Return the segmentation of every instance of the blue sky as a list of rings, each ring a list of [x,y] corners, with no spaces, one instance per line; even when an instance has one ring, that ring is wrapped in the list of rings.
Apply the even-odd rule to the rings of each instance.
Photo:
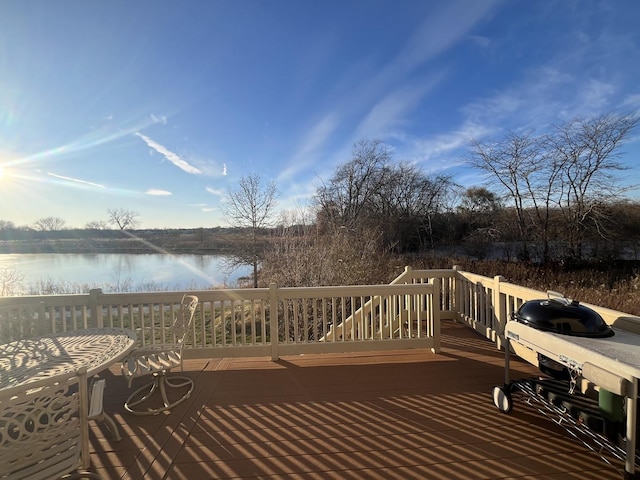
[[[508,130],[533,129],[538,132],[579,115],[589,116],[613,111],[640,112],[640,3],[636,0],[591,1],[469,0],[253,0],[19,1],[1,0],[0,5],[0,166],[0,218],[22,226],[50,216],[61,217],[69,227],[83,227],[90,221],[107,220],[107,208],[124,208],[140,212],[141,228],[211,227],[226,224],[219,207],[229,186],[234,187],[243,175],[258,174],[264,180],[278,182],[281,209],[305,209],[321,180],[328,180],[337,165],[349,160],[354,141],[379,138],[392,147],[394,159],[415,162],[427,173],[447,173],[464,186],[482,184],[482,176],[462,164],[469,138],[497,137]],[[638,133],[624,149],[630,183],[640,183],[640,140]]]

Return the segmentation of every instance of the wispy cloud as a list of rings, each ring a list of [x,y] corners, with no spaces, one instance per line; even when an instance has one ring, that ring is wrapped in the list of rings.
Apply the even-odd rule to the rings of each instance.
[[[616,89],[611,83],[600,81],[602,80],[591,79],[584,85],[579,93],[579,97],[582,97],[582,102],[587,105],[588,105],[593,109],[600,109],[606,106],[610,103],[611,96],[615,93]]]
[[[145,192],[145,194],[153,196],[168,196],[172,195],[172,192],[166,190],[158,189],[150,189]]]
[[[212,212],[216,210],[216,208],[208,205],[209,204],[203,203],[199,203],[195,204],[189,204],[186,206],[199,209],[202,212],[207,213]]]
[[[554,54],[543,63],[530,66],[520,77],[492,94],[477,98],[460,109],[462,115],[461,126],[438,135],[417,140],[412,147],[415,157],[424,161],[437,159],[453,166],[458,163],[470,138],[480,138],[495,134],[503,134],[506,129],[517,130],[522,128],[543,131],[549,126],[569,119],[579,115],[586,116],[596,115],[611,108],[619,91],[615,75],[601,76],[601,70],[590,70],[586,67],[593,61],[589,56],[592,49],[583,48],[571,49],[572,55],[568,58],[564,52]],[[631,108],[635,105],[640,108],[640,95],[631,95],[619,101]],[[579,43],[590,40],[577,36]]]
[[[21,158],[21,163],[26,163],[38,159],[59,157],[95,148],[113,142],[130,135],[147,127],[153,123],[146,117],[141,120],[138,119],[126,120],[121,121],[124,126],[116,130],[108,126],[109,121],[106,126],[99,128],[90,127],[90,132],[72,142],[35,153]]]
[[[278,180],[283,180],[291,178],[300,171],[305,169],[315,161],[320,151],[325,144],[336,129],[339,123],[338,118],[333,112],[326,115],[311,128],[306,134],[302,140],[297,150],[289,162],[287,167],[278,175]]]
[[[460,126],[434,136],[424,137],[414,141],[408,149],[407,156],[423,163],[430,163],[438,169],[455,167],[460,164],[471,139],[478,139],[501,132],[505,133],[505,128],[515,129],[533,127],[542,128],[557,121],[560,117],[572,115],[565,108],[578,97],[578,93],[574,91],[572,99],[566,98],[569,87],[575,84],[575,77],[552,65],[545,65],[540,67],[530,69],[523,79],[510,85],[492,95],[476,99],[460,109],[462,120]],[[605,86],[593,83],[582,91],[582,99],[590,95],[593,101],[602,102],[608,90]],[[564,104],[559,98],[566,99]]]
[[[468,122],[479,124],[499,123],[506,118],[512,115],[517,111],[521,109],[522,105],[526,102],[525,93],[521,93],[519,89],[514,89],[508,88],[492,96],[478,99],[463,107],[462,111]]]
[[[400,68],[407,71],[412,69],[419,65],[436,57],[450,48],[469,33],[472,28],[486,16],[497,2],[492,0],[479,2],[445,2],[439,11],[431,12],[413,33],[412,37],[396,60],[394,68]]]
[[[144,135],[136,131],[135,135],[141,138],[148,146],[162,155],[173,164],[187,173],[196,174],[201,174],[202,171],[191,165],[177,154],[171,151],[164,146]]]
[[[47,175],[56,178],[76,183],[84,185],[91,186],[104,189],[105,188],[107,188],[103,185],[96,183],[80,179],[64,176],[48,172]]]
[[[477,45],[483,48],[487,48],[491,45],[491,41],[488,37],[477,35],[471,35],[470,34],[469,39]]]
[[[640,109],[640,94],[635,94],[627,96],[623,101],[622,104],[623,107],[628,108],[636,109]]]
[[[225,176],[227,175],[227,164],[225,163],[224,162],[223,167],[222,175]]]
[[[222,190],[214,189],[210,187],[206,187],[206,191],[211,194],[217,196],[223,196],[224,194],[224,192]]]
[[[428,80],[420,82],[417,86],[400,88],[388,95],[375,105],[356,129],[355,139],[378,137],[390,133],[387,131],[401,124],[406,114],[414,109],[419,105],[420,101],[434,86],[438,84],[445,75],[445,72],[440,72]]]
[[[588,116],[597,115],[612,108],[620,89],[614,82],[586,76],[574,71],[574,67],[563,65],[556,59],[552,59],[549,63],[529,69],[521,79],[507,86],[493,95],[477,99],[460,109],[466,122],[493,128],[499,125],[511,129],[528,128],[545,129],[550,125],[565,121],[578,116]]]
[[[466,37],[476,25],[484,19],[493,8],[496,1],[491,0],[480,2],[446,2],[436,11],[431,11],[412,33],[410,38],[400,50],[398,54],[379,70],[377,74],[368,78],[363,78],[361,82],[353,82],[359,86],[348,93],[360,107],[370,105],[373,98],[380,98],[393,88],[397,88],[409,78],[416,70],[444,53]],[[345,103],[352,103],[351,98],[345,98]]]
[[[403,156],[415,161],[430,165],[435,170],[445,170],[461,163],[462,154],[462,150],[466,149],[471,139],[476,138],[481,138],[493,132],[491,128],[481,124],[467,123],[458,129],[437,135],[418,139],[412,143],[409,150],[401,153]]]
[[[580,115],[589,115],[599,112],[608,102],[608,96],[612,94],[614,89],[610,84],[589,79],[581,79],[554,62],[530,68],[523,77],[490,96],[479,98],[461,108],[465,123],[484,126],[490,129],[496,129],[499,125],[503,128],[517,129],[534,127],[541,130],[547,126]]]
[[[343,161],[355,141],[365,137],[390,137],[401,138],[406,134],[402,130],[406,120],[416,107],[420,106],[425,96],[446,77],[448,69],[441,69],[425,79],[424,73],[418,73],[430,62],[438,58],[470,35],[474,27],[488,17],[498,0],[479,2],[444,2],[440,8],[430,10],[397,54],[384,65],[360,69],[358,78],[353,79],[348,83],[357,87],[348,90],[338,103],[341,109],[340,116],[346,118],[360,116],[360,120],[352,136],[347,139],[346,144],[336,150],[331,157],[336,161]]]
[[[627,85],[628,81],[622,73],[621,65],[637,55],[637,42],[615,26],[617,22],[602,21],[602,27],[594,31],[583,30],[589,17],[602,14],[611,19],[610,13],[588,11],[574,12],[572,6],[564,6],[570,10],[575,22],[569,23],[562,36],[563,48],[550,49],[548,57],[521,72],[521,77],[494,94],[471,104],[465,110],[466,119],[489,125],[504,124],[512,128],[527,127],[543,129],[551,124],[560,123],[578,116],[587,117],[604,113],[618,107],[627,108],[640,105],[640,95],[634,100],[634,94],[621,99],[621,93],[630,86],[637,87],[637,82]],[[548,6],[543,9],[557,8]]]
[[[152,113],[151,115],[150,113],[150,118],[153,123],[160,123],[164,125],[168,124],[167,123],[167,116],[158,116]]]

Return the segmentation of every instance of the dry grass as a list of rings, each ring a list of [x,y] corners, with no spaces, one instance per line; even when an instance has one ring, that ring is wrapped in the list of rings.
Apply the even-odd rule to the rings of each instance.
[[[407,264],[415,269],[429,269],[452,268],[455,264],[464,270],[488,277],[501,275],[509,282],[542,291],[552,290],[561,292],[568,297],[631,314],[640,316],[640,261],[594,261],[590,263],[564,263],[542,264],[520,261],[494,260],[475,260],[467,258],[443,257],[430,254],[405,256],[392,253],[381,248],[381,240],[374,235],[364,235],[342,231],[333,236],[302,235],[298,237],[284,237],[273,243],[263,262],[260,280],[264,287],[273,282],[281,286],[296,286],[345,285],[387,283],[397,277]]]

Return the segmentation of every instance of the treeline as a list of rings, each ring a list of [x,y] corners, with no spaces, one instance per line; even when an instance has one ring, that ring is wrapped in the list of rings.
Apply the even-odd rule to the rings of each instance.
[[[510,132],[500,138],[487,140],[472,140],[465,164],[476,171],[481,183],[464,189],[451,176],[425,173],[414,164],[393,161],[387,147],[381,141],[361,141],[354,146],[351,160],[338,167],[332,177],[319,188],[316,195],[318,229],[330,233],[342,229],[380,237],[383,247],[404,253],[420,251],[443,245],[465,245],[475,248],[478,255],[482,255],[483,247],[499,244],[508,245],[507,254],[516,258],[536,261],[581,260],[603,255],[636,255],[635,247],[640,235],[640,210],[638,201],[625,196],[630,188],[639,186],[623,182],[627,167],[619,161],[622,146],[638,123],[638,116],[609,114],[589,119],[575,119],[540,136],[529,132]]]
[[[426,172],[414,163],[393,160],[391,149],[379,140],[364,140],[355,144],[350,159],[336,168],[332,175],[319,186],[315,194],[314,219],[284,218],[263,256],[260,285],[276,282],[281,285],[327,285],[387,282],[397,275],[402,264],[416,265],[426,258],[456,258],[519,260],[528,264],[570,267],[595,261],[639,260],[640,256],[640,201],[627,196],[629,191],[623,180],[626,168],[619,160],[625,142],[638,123],[638,116],[610,114],[589,119],[574,119],[540,136],[529,132],[509,132],[498,139],[473,139],[463,165],[478,173],[478,185],[463,187],[450,175]]]
[[[510,132],[498,139],[472,140],[465,165],[483,174],[487,181],[485,185],[462,188],[450,176],[425,174],[413,164],[393,162],[389,151],[380,141],[366,141],[356,144],[350,161],[337,168],[332,178],[317,191],[318,223],[325,229],[345,228],[355,230],[380,232],[387,247],[407,252],[432,248],[437,245],[466,243],[477,246],[499,243],[517,244],[515,253],[518,258],[539,260],[544,262],[564,259],[581,260],[603,253],[618,255],[637,240],[640,227],[637,201],[625,197],[629,186],[623,182],[627,167],[619,161],[623,144],[638,123],[638,116],[609,114],[589,119],[576,119],[556,127],[541,136],[530,132]]]

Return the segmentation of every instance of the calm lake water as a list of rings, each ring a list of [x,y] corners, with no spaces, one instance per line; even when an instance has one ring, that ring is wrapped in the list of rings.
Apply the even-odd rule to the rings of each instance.
[[[94,288],[102,288],[106,291],[123,291],[203,289],[223,286],[236,287],[239,278],[250,274],[250,267],[243,267],[230,273],[225,269],[225,256],[209,255],[126,254],[0,254],[0,279],[9,272],[15,272],[20,279],[21,286],[19,294],[24,294],[35,289],[43,283],[66,285],[69,290],[74,290],[73,286],[88,285]]]

